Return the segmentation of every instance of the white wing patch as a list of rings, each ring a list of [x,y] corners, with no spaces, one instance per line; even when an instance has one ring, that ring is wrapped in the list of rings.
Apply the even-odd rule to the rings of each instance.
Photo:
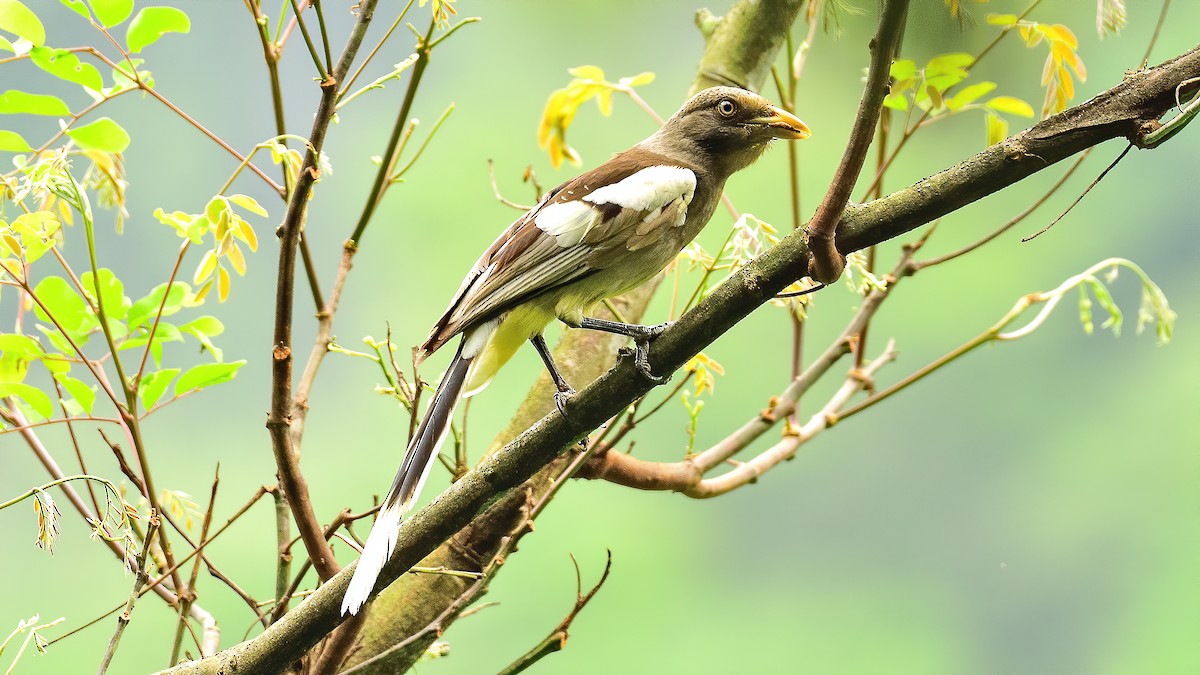
[[[555,203],[542,208],[535,219],[535,225],[545,233],[555,237],[557,244],[561,247],[573,246],[579,243],[600,215],[594,207],[580,201],[568,201]]]
[[[641,211],[659,208],[682,196],[685,203],[690,203],[696,184],[695,173],[685,168],[659,165],[643,169],[616,183],[599,188],[582,198],[591,203],[612,203],[623,207]]]
[[[537,228],[554,237],[560,247],[576,246],[601,217],[601,213],[589,204],[613,204],[636,211],[651,211],[653,217],[673,201],[682,199],[684,205],[690,204],[696,185],[696,176],[690,169],[659,165],[640,170],[616,183],[598,188],[580,200],[554,203],[542,208],[534,221]]]

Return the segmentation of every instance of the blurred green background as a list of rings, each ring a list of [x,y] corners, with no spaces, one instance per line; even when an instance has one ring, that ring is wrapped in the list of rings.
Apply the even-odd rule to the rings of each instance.
[[[540,662],[538,672],[1037,672],[1180,673],[1200,671],[1200,562],[1196,375],[1200,370],[1196,189],[1200,132],[1191,128],[1157,151],[1135,151],[1055,229],[1027,245],[1018,240],[1050,222],[1123,147],[1104,144],[1062,193],[1023,225],[977,253],[903,282],[872,328],[872,354],[895,336],[901,357],[877,378],[891,383],[987,328],[1024,293],[1047,289],[1106,256],[1129,256],[1159,281],[1179,316],[1176,341],[1162,348],[1131,330],[1139,287],[1128,274],[1115,287],[1129,320],[1122,335],[1084,334],[1070,300],[1035,334],[1017,343],[986,348],[804,446],[796,459],[742,490],[709,502],[582,481],[569,484],[485,596],[498,605],[453,625],[450,656],[418,667],[423,674],[489,672],[506,665],[552,630],[574,602],[573,552],[588,582],[598,577],[608,548],[614,560],[610,582],[575,623],[566,651]],[[552,170],[534,137],[547,94],[567,82],[566,68],[593,63],[615,78],[650,69],[658,78],[641,93],[664,116],[682,102],[701,51],[692,2],[463,2],[459,14],[484,17],[437,50],[415,108],[423,134],[449,101],[457,108],[407,182],[393,189],[362,243],[333,332],[350,349],[390,325],[401,352],[422,339],[476,256],[516,214],[491,196],[486,161],[494,158],[501,190],[515,201],[533,200],[519,176],[529,163],[548,187],[574,174],[574,167]],[[275,482],[265,428],[276,248],[270,235],[283,210],[248,176],[237,186],[268,205],[272,219],[255,221],[263,245],[226,304],[209,310],[225,321],[225,358],[250,360],[235,381],[173,405],[146,425],[158,485],[207,499],[214,465],[222,467],[216,519],[220,524],[260,485]],[[139,295],[166,277],[178,239],[150,216],[153,209],[199,211],[235,166],[232,160],[154,101],[127,95],[107,112],[129,129],[129,222],[119,238],[102,215],[101,256]],[[237,148],[246,149],[274,134],[261,51],[248,12],[238,3],[187,3],[193,31],[166,37],[145,54],[159,90]],[[320,373],[303,447],[303,464],[322,520],[348,506],[359,511],[385,490],[400,460],[407,421],[392,402],[371,391],[381,380],[371,363],[332,355]],[[73,628],[124,601],[133,582],[63,502],[65,525],[55,556],[34,548],[34,518],[25,505],[0,513],[7,544],[0,560],[0,634],[35,612]],[[843,18],[840,36],[818,34],[800,89],[798,112],[815,133],[800,146],[804,213],[810,215],[837,164],[858,100],[876,3],[858,0],[865,14]],[[335,172],[318,186],[307,226],[324,287],[329,289],[343,240],[353,227],[402,94],[394,84],[347,108],[326,144]],[[756,413],[786,384],[790,327],[781,309],[762,309],[707,351],[728,369],[702,413],[697,445],[704,448]],[[1095,31],[1095,3],[1046,1],[1031,18],[1072,26],[1090,75],[1075,103],[1113,85],[1140,62],[1161,4],[1131,1],[1126,32],[1101,42]],[[975,11],[978,26],[961,31],[941,2],[914,2],[902,55],[922,63],[940,52],[978,50],[994,33],[983,12],[1020,12],[1024,3],[995,0]],[[273,589],[273,510],[265,501],[208,550],[222,569],[259,598]],[[899,188],[982,149],[984,120],[972,112],[938,124],[915,137],[884,186]],[[947,218],[926,250],[940,254],[981,236],[1024,208],[1063,170],[1058,167]],[[568,135],[589,168],[652,132],[653,122],[620,96],[610,119],[585,106]],[[166,666],[175,616],[155,597],[139,602],[112,672],[141,673]],[[786,230],[789,224],[784,150],[777,149],[729,184],[734,204]],[[471,407],[472,450],[481,451],[542,367],[525,349]],[[1039,106],[1044,45],[1030,50],[1010,35],[976,74]],[[73,673],[94,671],[116,620],[108,619],[22,663],[22,672]],[[290,131],[307,135],[317,94],[303,44],[294,38],[282,67]],[[686,446],[683,406],[675,405],[636,435],[639,456],[677,460]],[[239,642],[253,621],[243,604],[221,584],[205,576],[198,601],[221,621],[223,647]],[[809,331],[812,353],[841,331],[858,300],[840,285],[816,296]],[[17,437],[0,436],[0,497],[45,482],[45,473]],[[102,44],[103,39],[57,2],[34,1],[54,46]],[[1152,63],[1194,47],[1200,4],[1174,3]],[[4,88],[57,91],[39,71],[20,63],[0,68]],[[82,444],[96,472],[118,479],[109,450],[88,430]],[[297,292],[297,347],[306,355],[314,330],[307,294]],[[379,74],[412,49],[407,33],[389,43],[375,63]],[[338,48],[349,24],[348,3],[326,3]],[[702,242],[715,250],[731,222],[718,212]],[[64,437],[47,431],[44,438],[63,465],[74,464]],[[21,121],[27,138],[45,138],[53,120]],[[812,411],[835,386],[833,377],[803,404]],[[389,22],[387,7],[366,43],[372,45]],[[447,475],[436,471],[425,498],[444,487]],[[71,257],[81,261],[81,231],[72,231]],[[886,269],[899,247],[895,241],[881,249]],[[649,320],[666,317],[667,303],[659,301]],[[173,344],[175,360],[198,358]]]

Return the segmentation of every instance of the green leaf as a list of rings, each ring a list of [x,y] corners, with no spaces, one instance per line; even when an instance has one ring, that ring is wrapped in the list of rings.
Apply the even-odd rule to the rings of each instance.
[[[95,298],[99,297],[103,302],[106,316],[110,319],[124,319],[128,314],[130,303],[123,293],[123,283],[108,268],[100,268],[98,275],[99,281],[98,290],[91,271],[85,272],[80,278],[81,284],[85,291]]]
[[[71,115],[67,105],[60,98],[50,95],[31,94],[17,90],[9,90],[0,95],[0,114],[27,114],[61,116]]]
[[[48,354],[40,360],[44,367],[53,375],[62,375],[69,372],[71,365],[69,361],[63,356],[56,354]]]
[[[30,59],[35,65],[58,78],[84,86],[99,92],[103,87],[103,81],[100,72],[91,64],[81,62],[77,55],[65,49],[54,49],[42,46],[38,46],[30,50]]]
[[[66,375],[60,375],[55,378],[78,404],[86,414],[91,415],[93,409],[96,396],[95,390],[80,380]]]
[[[970,67],[974,62],[974,57],[969,54],[960,52],[941,54],[928,61],[925,67],[925,73],[927,79],[944,74],[957,74],[966,75],[965,69]]]
[[[0,383],[0,398],[12,396],[22,400],[45,419],[50,419],[53,415],[53,405],[51,399],[43,392],[34,386],[22,383],[10,382],[8,383]]]
[[[176,385],[176,394],[180,395],[187,392],[230,381],[235,377],[237,370],[245,364],[245,360],[234,361],[236,362],[204,364],[193,367],[181,375]]]
[[[139,395],[142,399],[143,405],[146,410],[150,410],[165,392],[170,383],[181,370],[177,368],[169,368],[146,374],[139,383]]]
[[[51,315],[66,332],[73,334],[83,334],[97,327],[99,323],[82,297],[61,277],[51,276],[44,279],[35,287],[34,292],[41,304],[35,304],[35,312],[41,320],[53,325]]]
[[[179,326],[180,331],[184,333],[195,332],[209,337],[218,335],[222,333],[224,329],[223,323],[215,317],[205,315]]]
[[[138,52],[161,38],[164,34],[169,32],[188,33],[190,29],[190,21],[187,15],[181,10],[171,7],[146,7],[140,10],[128,28],[126,40],[130,52]]]
[[[37,341],[30,337],[22,334],[0,334],[0,353],[7,355],[13,355],[23,357],[27,359],[39,359],[43,357],[45,353],[41,346]]]
[[[181,333],[193,335],[202,345],[206,349],[212,353],[216,361],[223,361],[223,351],[212,343],[211,336],[219,335],[224,329],[223,324],[213,316],[202,316],[179,327]]]
[[[15,54],[16,50],[12,43],[7,39],[1,36],[0,37],[0,48]]]
[[[268,213],[254,198],[241,194],[229,195],[228,200],[244,209],[262,217],[268,217]]]
[[[62,4],[76,13],[86,20],[90,20],[91,16],[87,6],[82,0],[59,0]]]
[[[915,62],[909,59],[898,59],[892,63],[890,70],[890,74],[893,79],[897,81],[913,78],[917,75],[917,68]]]
[[[14,132],[5,130],[0,130],[0,151],[21,152],[28,152],[32,149],[24,139],[18,134]]]
[[[1034,117],[1034,111],[1031,105],[1023,100],[1015,97],[1007,96],[997,96],[986,102],[985,105],[995,111],[1030,118]]]
[[[45,40],[45,33],[44,26],[34,12],[17,0],[0,0],[0,29],[16,35],[27,40],[36,46],[42,46]]]
[[[125,21],[132,13],[134,6],[133,0],[90,0],[91,7],[100,23],[106,27],[113,27]]]
[[[60,332],[52,327],[48,327],[40,324],[36,324],[35,328],[46,336],[50,343],[61,353],[74,355],[74,351],[70,344]]]
[[[972,103],[983,96],[989,93],[997,87],[996,83],[988,81],[984,81],[965,87],[953,96],[947,103],[948,108],[955,110],[964,106]]]
[[[89,124],[71,129],[66,132],[80,147],[86,150],[97,150],[114,153],[124,152],[130,142],[129,134],[118,124],[108,117],[103,117]]]
[[[162,316],[169,316],[179,311],[182,306],[190,287],[184,282],[173,282],[164,304],[164,294],[166,290],[166,284],[161,284],[157,286],[146,296],[136,301],[131,305],[127,317],[130,330],[152,321],[158,312],[160,305],[163,307]]]

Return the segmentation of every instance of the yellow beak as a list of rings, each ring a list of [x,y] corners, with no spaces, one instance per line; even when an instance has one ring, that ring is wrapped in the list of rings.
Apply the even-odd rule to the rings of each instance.
[[[786,139],[799,140],[807,138],[812,134],[805,123],[794,115],[782,109],[772,106],[771,108],[772,114],[750,120],[754,124],[759,124],[769,128],[774,136]]]

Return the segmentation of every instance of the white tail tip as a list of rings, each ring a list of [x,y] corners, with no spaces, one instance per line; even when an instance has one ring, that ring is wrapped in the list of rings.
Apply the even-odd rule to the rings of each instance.
[[[369,536],[345,595],[341,607],[342,614],[356,615],[367,601],[385,564],[390,557],[395,546],[402,517],[407,510],[405,504],[394,504],[380,510]]]

